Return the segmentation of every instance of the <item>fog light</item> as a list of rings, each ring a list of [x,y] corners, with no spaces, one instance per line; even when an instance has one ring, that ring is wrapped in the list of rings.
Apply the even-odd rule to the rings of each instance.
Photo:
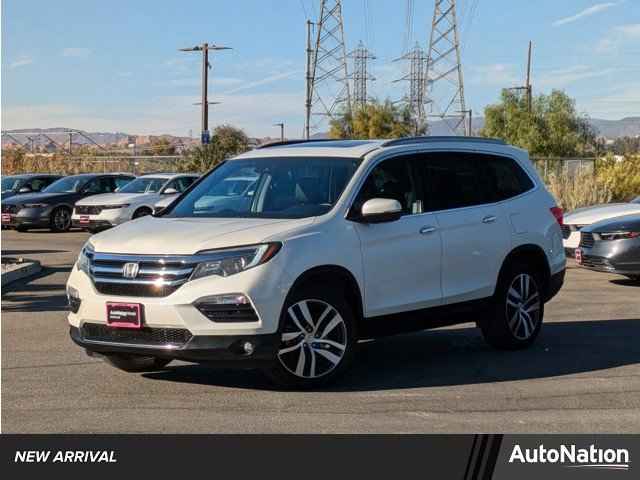
[[[69,307],[72,313],[78,313],[81,303],[78,291],[72,287],[68,286],[67,289],[67,295]]]
[[[254,351],[254,344],[248,341],[243,344],[243,349],[245,354],[247,355],[251,355]]]
[[[248,297],[239,293],[217,295],[209,296],[198,299],[194,304],[197,309],[210,320],[214,322],[225,323],[231,323],[235,322],[239,323],[256,322],[260,321]]]

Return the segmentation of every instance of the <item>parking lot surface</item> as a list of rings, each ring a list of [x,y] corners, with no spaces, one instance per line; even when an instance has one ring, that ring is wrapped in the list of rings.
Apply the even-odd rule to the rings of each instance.
[[[275,392],[258,372],[214,370],[199,366],[176,362],[163,371],[143,374],[126,374],[84,354],[67,336],[65,280],[88,234],[2,231],[2,254],[40,260],[45,268],[36,278],[7,286],[2,293],[2,431],[6,433],[147,432],[195,433],[448,432],[640,432],[640,286],[621,277],[582,270],[570,262],[565,287],[547,307],[545,324],[536,345],[526,351],[500,352],[487,347],[473,323],[455,327],[393,337],[361,344],[356,365],[340,382],[320,392]]]

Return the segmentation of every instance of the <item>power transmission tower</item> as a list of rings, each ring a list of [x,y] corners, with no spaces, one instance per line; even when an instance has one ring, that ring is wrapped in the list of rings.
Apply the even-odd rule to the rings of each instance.
[[[319,20],[316,24],[315,44],[308,55],[310,66],[310,71],[307,77],[307,109],[305,135],[311,130],[317,128],[321,122],[313,123],[312,116],[319,116],[329,119],[335,118],[338,113],[339,107],[343,105],[347,111],[351,111],[351,100],[342,14],[341,0],[321,0]]]
[[[232,48],[214,45],[210,45],[207,43],[203,43],[203,44],[188,48],[181,48],[180,51],[186,52],[201,51],[202,53],[202,98],[201,103],[202,107],[201,112],[201,144],[208,144],[210,141],[210,135],[208,127],[208,121],[209,105],[214,102],[208,102],[208,70],[212,67],[208,60],[209,50],[227,50]]]
[[[394,61],[399,61],[403,60],[408,61],[408,73],[401,78],[393,82],[405,81],[409,82],[408,90],[402,101],[407,104],[411,112],[415,127],[415,135],[425,134],[426,128],[425,96],[426,76],[426,66],[427,56],[425,51],[416,43],[413,49]]]
[[[357,48],[348,54],[348,57],[353,59],[353,68],[352,73],[349,77],[353,82],[353,87],[352,106],[356,108],[362,108],[367,104],[368,100],[367,88],[370,81],[374,81],[375,77],[369,75],[368,66],[370,60],[377,58],[367,49],[362,41],[360,41]]]
[[[468,112],[465,106],[464,88],[456,12],[456,0],[435,0],[435,5],[427,59],[426,86],[430,111],[429,117],[436,117],[444,121],[453,134],[464,132],[469,135],[466,119]]]

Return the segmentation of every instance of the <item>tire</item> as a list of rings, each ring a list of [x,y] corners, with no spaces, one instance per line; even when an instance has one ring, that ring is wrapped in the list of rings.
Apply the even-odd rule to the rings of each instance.
[[[507,266],[500,276],[495,294],[488,309],[479,322],[485,341],[495,348],[509,350],[515,350],[525,348],[533,343],[541,330],[544,315],[543,286],[542,278],[539,272],[523,263],[515,262]]]
[[[130,355],[114,354],[104,355],[104,360],[109,364],[118,369],[127,372],[145,372],[161,370],[173,360],[154,357],[149,357]]]
[[[639,282],[640,284],[640,275],[629,275],[628,278],[633,281],[635,282]]]
[[[50,219],[50,230],[57,233],[69,231],[71,227],[71,210],[66,207],[57,207],[52,211]]]
[[[354,359],[357,340],[356,323],[352,307],[348,305],[342,293],[342,289],[319,283],[315,288],[304,287],[289,296],[282,311],[280,321],[280,329],[282,340],[272,367],[264,371],[276,386],[288,389],[311,389],[323,386],[335,380],[346,371]]]
[[[23,233],[28,231],[29,229],[25,227],[21,226],[17,226],[16,229],[16,231]]]
[[[152,214],[152,211],[147,208],[140,208],[133,213],[132,219],[141,218],[139,217],[147,216]]]

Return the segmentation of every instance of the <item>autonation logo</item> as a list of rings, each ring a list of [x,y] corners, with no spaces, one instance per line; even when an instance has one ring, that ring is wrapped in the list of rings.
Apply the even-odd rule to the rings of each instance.
[[[629,470],[630,466],[629,450],[625,449],[601,449],[592,444],[587,448],[579,448],[574,445],[560,445],[559,448],[547,448],[542,444],[535,448],[522,448],[519,444],[514,445],[508,463],[537,464],[541,463],[558,464],[572,468],[586,468],[620,470]]]

